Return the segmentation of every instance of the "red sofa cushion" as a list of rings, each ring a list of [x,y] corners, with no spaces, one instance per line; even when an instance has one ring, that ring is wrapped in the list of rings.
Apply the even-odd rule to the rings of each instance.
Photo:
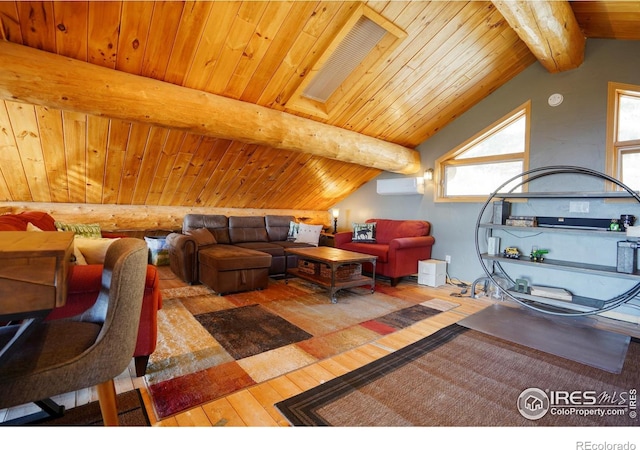
[[[19,217],[27,222],[29,222],[43,231],[57,231],[53,217],[45,212],[35,211],[26,211],[18,214],[18,218]]]
[[[342,249],[375,256],[378,256],[377,263],[384,263],[388,262],[389,245],[387,244],[361,243],[355,242],[350,242],[343,244],[340,248]]]
[[[8,214],[0,216],[0,231],[26,231],[28,223],[31,223],[43,231],[56,231],[54,220],[50,215],[44,212],[34,211],[26,211],[19,214]]]
[[[2,215],[0,218],[0,231],[25,231],[27,226],[27,222],[23,221],[15,215]]]
[[[376,242],[382,244],[387,244],[392,240],[398,238],[409,237],[428,236],[430,232],[430,225],[427,221],[413,220],[372,219],[367,219],[366,223],[376,222]]]
[[[88,265],[79,265],[71,266],[68,281],[67,301],[63,307],[54,309],[47,317],[47,320],[53,320],[63,318],[72,317],[83,312],[93,305],[97,299],[101,286],[103,265],[97,264],[92,264]],[[159,279],[156,267],[148,264],[147,270],[144,295],[145,301],[158,290]],[[153,302],[156,303],[162,300],[160,299]],[[157,304],[159,310],[161,305]]]

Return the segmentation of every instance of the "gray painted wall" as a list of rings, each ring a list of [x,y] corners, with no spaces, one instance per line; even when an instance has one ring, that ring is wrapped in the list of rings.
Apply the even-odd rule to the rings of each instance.
[[[550,74],[537,62],[475,106],[448,126],[419,146],[423,168],[433,167],[435,160],[528,100],[532,100],[531,119],[530,168],[561,164],[587,167],[599,171],[605,171],[605,153],[607,90],[610,81],[640,85],[640,42],[588,39],[586,47],[585,62],[578,69],[558,74]],[[436,240],[432,257],[444,260],[446,254],[451,256],[448,272],[450,277],[470,281],[485,275],[475,252],[475,225],[482,203],[434,203],[433,198],[433,186],[427,185],[425,195],[381,196],[376,194],[376,180],[372,180],[335,207],[340,207],[339,230],[348,230],[353,222],[376,217],[398,219],[426,219],[432,223],[432,234]],[[580,179],[570,178],[551,182],[541,189],[568,191],[583,190],[602,191],[602,185],[598,179]],[[535,215],[567,215],[568,201],[554,206],[546,205],[542,212],[533,205]],[[589,217],[607,217],[606,206],[591,203]],[[552,93],[561,93],[565,100],[560,106],[553,108],[548,105],[547,100]],[[603,253],[600,249],[584,245],[584,240],[578,245],[591,259]],[[608,259],[615,261],[615,242],[612,249],[606,251]],[[378,179],[401,177],[397,174],[384,172]],[[529,253],[528,242],[522,250]],[[531,245],[539,245],[531,239]],[[564,273],[565,278],[572,274]],[[611,243],[602,245],[611,247]]]

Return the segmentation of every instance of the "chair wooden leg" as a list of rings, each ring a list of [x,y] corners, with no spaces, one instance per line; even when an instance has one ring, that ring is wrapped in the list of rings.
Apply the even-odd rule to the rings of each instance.
[[[116,394],[114,380],[110,380],[97,386],[97,390],[99,402],[104,424],[106,426],[118,426],[119,424],[118,414],[116,402]]]

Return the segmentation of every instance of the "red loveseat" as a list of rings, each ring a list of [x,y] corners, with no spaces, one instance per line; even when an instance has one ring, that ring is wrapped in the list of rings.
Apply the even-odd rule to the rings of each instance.
[[[435,242],[434,236],[430,236],[430,223],[426,221],[412,220],[368,219],[365,223],[376,223],[375,242],[353,242],[353,232],[337,232],[334,237],[336,248],[377,256],[376,267],[376,274],[391,278],[391,286],[396,286],[402,277],[418,273],[418,261],[430,259],[432,248]],[[371,264],[366,263],[362,269],[372,271]]]
[[[144,376],[149,357],[155,351],[157,339],[157,312],[162,306],[162,300],[159,287],[159,277],[156,267],[148,264],[144,296],[137,341],[134,356],[137,376]],[[103,266],[99,264],[91,264],[87,265],[72,265],[70,269],[66,304],[62,307],[54,309],[46,319],[51,320],[72,317],[88,309],[97,299],[101,285],[102,272]],[[56,231],[53,218],[45,212],[33,211],[27,211],[19,214],[10,214],[0,215],[0,231],[26,231],[29,223],[44,231]],[[103,237],[124,237],[119,235],[103,233]]]

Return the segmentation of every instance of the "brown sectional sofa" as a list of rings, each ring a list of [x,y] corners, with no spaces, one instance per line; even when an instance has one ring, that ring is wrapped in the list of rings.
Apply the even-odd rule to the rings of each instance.
[[[203,283],[220,294],[267,288],[269,276],[284,275],[287,265],[285,261],[285,249],[291,247],[307,247],[311,244],[287,241],[290,223],[295,221],[295,217],[286,215],[248,216],[234,216],[195,214],[187,214],[183,221],[182,232],[169,234],[166,239],[169,247],[170,267],[177,276],[189,284]],[[216,243],[201,245],[197,238],[188,234],[205,227],[213,236]],[[297,264],[296,256],[289,255],[289,268]]]

